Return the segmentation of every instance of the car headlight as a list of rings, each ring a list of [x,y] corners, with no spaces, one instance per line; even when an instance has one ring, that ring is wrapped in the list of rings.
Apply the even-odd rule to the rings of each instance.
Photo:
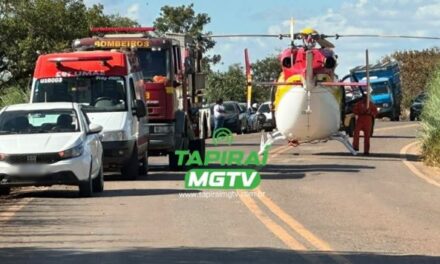
[[[389,106],[389,104],[388,103],[384,103],[383,106],[383,108],[388,108]]]
[[[58,155],[61,157],[59,158],[66,159],[73,158],[81,156],[84,150],[83,146],[84,145],[80,144],[79,145],[67,150],[59,152]]]
[[[102,141],[123,141],[127,140],[127,136],[125,132],[125,131],[120,130],[122,131],[107,131],[102,133]]]
[[[154,126],[154,133],[170,133],[174,132],[174,126],[163,126],[157,125],[159,126]]]

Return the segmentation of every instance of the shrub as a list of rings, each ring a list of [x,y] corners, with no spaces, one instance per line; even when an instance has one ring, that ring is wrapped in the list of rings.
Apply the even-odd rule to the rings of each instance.
[[[9,105],[21,103],[25,103],[29,101],[29,97],[28,93],[27,93],[18,87],[12,86],[7,88],[2,89],[1,93],[0,94],[0,108]]]
[[[424,107],[422,114],[422,131],[421,135],[422,143],[422,155],[424,160],[428,165],[440,167],[440,70],[437,70],[434,74],[428,86],[427,90],[428,96],[426,101]]]

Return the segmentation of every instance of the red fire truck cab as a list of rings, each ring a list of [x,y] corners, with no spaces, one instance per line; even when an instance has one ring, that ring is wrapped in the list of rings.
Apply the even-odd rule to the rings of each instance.
[[[98,49],[107,50],[123,48],[133,51],[138,57],[144,80],[144,95],[148,105],[150,139],[149,150],[149,155],[168,155],[170,169],[177,169],[177,161],[176,150],[198,150],[203,156],[205,151],[204,138],[210,134],[209,112],[202,109],[197,109],[197,104],[201,104],[200,91],[204,81],[194,69],[194,53],[191,49],[190,41],[184,36],[151,36],[148,32],[152,28],[99,28],[92,31],[100,36],[75,40],[72,47],[77,50],[94,50]],[[109,34],[107,33],[122,33],[123,34]]]

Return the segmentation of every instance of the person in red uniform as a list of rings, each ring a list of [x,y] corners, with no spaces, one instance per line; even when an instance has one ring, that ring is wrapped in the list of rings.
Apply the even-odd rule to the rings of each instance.
[[[362,99],[354,105],[353,112],[357,117],[356,125],[355,127],[353,141],[353,148],[357,151],[359,151],[359,140],[360,132],[363,131],[364,137],[364,154],[369,156],[370,144],[370,140],[373,123],[373,120],[376,116],[378,112],[376,107],[370,100],[368,108],[367,103],[369,99],[367,95],[364,94]]]

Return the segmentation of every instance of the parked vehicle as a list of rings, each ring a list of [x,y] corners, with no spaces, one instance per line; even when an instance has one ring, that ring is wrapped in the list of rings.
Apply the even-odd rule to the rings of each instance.
[[[240,113],[239,117],[241,124],[241,132],[243,133],[247,133],[251,132],[249,126],[249,120],[250,114],[247,108],[247,107],[246,103],[238,103]]]
[[[86,197],[91,196],[93,192],[102,192],[104,188],[102,155],[103,151],[99,135],[103,126],[90,123],[83,108],[79,104],[65,103],[40,103],[38,104],[23,104],[4,107],[0,112],[0,194],[8,194],[12,186],[45,186],[58,184],[73,185],[79,186],[79,194]]]
[[[150,143],[148,147],[148,154],[154,156],[168,156],[169,168],[175,170],[185,168],[178,166],[178,156],[174,154],[176,150],[183,150],[198,151],[203,157],[205,152],[205,139],[210,135],[211,127],[209,122],[210,118],[210,111],[202,108],[203,91],[205,87],[205,75],[202,71],[201,64],[201,56],[197,47],[196,41],[184,34],[148,34],[155,28],[96,28],[92,30],[97,36],[75,40],[73,44],[74,48],[79,50],[90,49],[110,50],[116,48],[131,49],[136,55],[139,60],[139,68],[143,74],[144,97],[148,104]],[[196,107],[199,111],[190,111]]]
[[[223,103],[225,110],[225,116],[224,127],[229,129],[231,132],[239,134],[242,133],[242,127],[243,129],[242,120],[240,120],[240,109],[238,103],[233,101],[227,101]],[[213,111],[214,105],[213,103],[210,107],[211,113],[211,127],[215,128],[214,123],[214,115]],[[213,130],[212,133],[214,132]]]
[[[102,51],[84,51],[82,52],[58,53],[42,55],[37,60],[32,87],[31,103],[48,102],[74,102],[82,104],[85,111],[92,122],[103,126],[102,141],[104,152],[104,170],[109,171],[121,171],[124,178],[134,180],[140,174],[144,176],[147,172],[148,157],[147,152],[149,141],[149,131],[144,94],[143,79],[134,54],[130,52]]]
[[[262,114],[265,116],[265,120],[263,124],[263,129],[266,131],[271,131],[275,128],[275,124],[274,124],[271,109],[271,103],[272,102],[268,101],[260,105],[257,111],[257,114]]]
[[[395,62],[390,62],[388,63],[379,63],[370,67],[371,86],[372,90],[371,95],[371,99],[378,109],[378,118],[387,117],[394,121],[399,121],[401,112],[401,101],[402,95],[401,91],[400,74],[399,65]],[[366,66],[359,66],[350,71],[352,81],[366,81]]]
[[[248,109],[246,104],[247,103],[239,103],[240,106],[243,107],[247,108],[246,110],[247,120],[247,132],[251,133],[260,131],[263,129],[263,125],[265,121],[265,115],[263,114],[257,114],[257,107],[253,108],[254,107],[249,108]]]
[[[412,100],[410,108],[410,119],[411,121],[420,120],[420,116],[423,110],[423,108],[427,98],[427,94],[424,92],[422,92]]]

